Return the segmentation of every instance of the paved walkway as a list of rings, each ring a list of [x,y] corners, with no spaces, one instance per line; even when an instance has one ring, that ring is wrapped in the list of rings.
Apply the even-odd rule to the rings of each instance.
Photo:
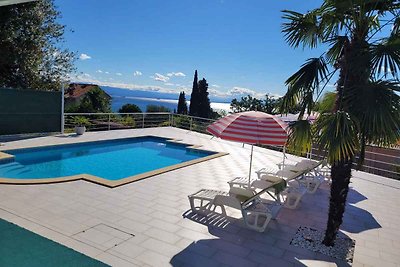
[[[220,140],[204,135],[174,128],[158,128],[89,133],[79,137],[46,137],[7,143],[2,149],[106,139],[145,135],[155,135],[181,139],[186,143],[203,145],[207,149],[230,153],[229,155],[166,173],[113,189],[82,181],[57,184],[26,186],[0,185],[0,217],[113,266],[325,266],[349,266],[345,263],[289,244],[299,226],[308,226],[324,230],[327,217],[329,186],[325,183],[314,195],[306,194],[297,210],[282,209],[276,221],[272,221],[263,234],[245,229],[239,219],[203,220],[190,214],[187,195],[203,188],[228,190],[227,181],[236,175],[247,175],[250,151],[249,146]],[[347,235],[357,241],[353,266],[400,266],[400,233],[397,228],[400,217],[400,182],[361,172],[354,172],[342,230]],[[282,153],[256,148],[253,164],[254,170],[267,166],[274,168],[282,159]],[[289,156],[288,162],[299,160]],[[237,212],[231,211],[231,216],[238,217]]]

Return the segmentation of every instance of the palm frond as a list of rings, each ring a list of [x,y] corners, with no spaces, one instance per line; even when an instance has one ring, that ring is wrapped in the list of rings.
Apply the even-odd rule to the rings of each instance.
[[[281,98],[281,101],[279,107],[279,113],[283,114],[285,113],[289,113],[291,109],[292,109],[298,106],[302,95],[301,90],[300,92],[299,88],[296,88],[289,86],[287,91],[285,95]]]
[[[358,127],[357,122],[351,118],[350,114],[342,111],[335,112],[337,113],[323,114],[318,118],[316,125],[316,130],[319,134],[317,137],[317,142],[321,147],[323,149],[327,151],[327,156],[328,162],[332,164],[343,161],[352,159],[354,156],[359,146],[357,137]]]
[[[299,120],[292,122],[289,126],[290,132],[289,130],[288,143],[287,147],[288,145],[289,150],[298,155],[303,155],[311,150],[312,140],[312,134],[311,125],[309,121],[307,120]]]
[[[345,45],[349,43],[349,40],[347,36],[342,36],[338,35],[326,41],[330,46],[330,47],[326,54],[326,58],[328,62],[332,65],[336,63],[338,59],[342,56]]]
[[[350,106],[351,108],[350,112],[355,116],[360,123],[360,127],[361,135],[364,137],[367,144],[373,144],[383,146],[389,146],[395,144],[400,138],[400,96],[391,89],[395,88],[400,89],[398,83],[394,82],[378,80],[369,83],[363,86],[356,86],[352,91],[353,96],[349,98],[352,102]]]
[[[311,58],[306,61],[297,72],[287,79],[285,83],[286,84],[294,87],[306,89],[311,88],[317,88],[322,80],[326,79],[328,75],[328,67],[323,57],[317,58]]]
[[[375,31],[380,30],[381,26],[380,17],[377,13],[376,15],[374,15],[367,17],[366,22],[367,23],[368,23],[370,30],[368,31]]]
[[[358,4],[358,5],[363,6],[363,9],[367,12],[371,11],[375,11],[379,13],[379,14],[396,9],[400,7],[400,1],[396,0],[357,0]]]
[[[296,48],[301,44],[303,45],[303,48],[308,46],[312,48],[316,47],[319,41],[322,36],[318,21],[318,14],[317,9],[304,14],[288,10],[282,10],[283,14],[282,18],[288,21],[282,24],[282,31],[288,44]]]
[[[383,14],[390,11],[400,8],[400,0],[350,0],[352,1],[346,0],[324,0],[324,6],[329,6],[334,8],[335,12],[339,14],[344,14],[350,16],[360,12],[360,9],[364,13],[370,13]]]
[[[342,0],[325,0],[323,4],[324,9],[328,9],[333,13],[344,16],[351,14],[352,10],[355,6],[353,2],[354,1]]]
[[[324,40],[329,40],[333,38],[338,35],[345,27],[346,29],[346,18],[345,14],[338,12],[337,12],[336,8],[329,3],[324,3],[321,7],[320,23],[319,23],[321,31],[322,31]]]
[[[394,22],[393,25],[392,31],[391,34],[393,36],[397,36],[395,35],[399,36],[400,34],[400,17],[397,17]]]
[[[315,90],[318,90],[319,85],[321,81],[327,79],[328,73],[328,67],[322,56],[318,58],[312,58],[307,60],[301,67],[297,72],[287,79],[285,83],[288,87],[288,91],[283,98],[281,108],[281,112],[284,113],[291,107],[295,105],[300,104],[301,108],[301,114],[304,114],[307,109],[309,113],[313,108],[314,104],[314,100],[313,98]]]
[[[317,111],[320,113],[324,114],[325,113],[329,113],[333,111],[335,104],[337,96],[337,93],[335,92],[326,92],[323,97],[321,101],[318,102],[318,107]]]
[[[372,57],[371,64],[372,62],[373,73],[378,76],[383,73],[385,78],[390,73],[393,77],[397,77],[400,72],[400,35],[392,35],[391,37],[383,39],[380,43],[371,45],[370,52]]]

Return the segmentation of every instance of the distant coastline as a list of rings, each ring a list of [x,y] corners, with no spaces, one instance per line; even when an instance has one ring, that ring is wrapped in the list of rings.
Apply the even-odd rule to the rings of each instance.
[[[112,96],[111,107],[113,112],[118,112],[119,108],[125,104],[129,104],[128,103],[137,105],[143,111],[145,111],[148,105],[154,105],[163,106],[168,108],[172,111],[177,108],[178,100],[170,99],[151,98],[141,97],[132,97]],[[223,110],[229,112],[230,110],[230,103],[215,102],[211,102],[211,108],[215,111]],[[188,107],[191,101],[187,101]]]
[[[132,90],[110,87],[102,86],[101,88],[105,91],[112,97],[111,104],[111,108],[113,112],[117,112],[123,105],[128,103],[137,105],[142,111],[146,111],[146,107],[149,105],[156,105],[163,106],[168,108],[172,111],[177,108],[178,98],[179,94],[175,94],[156,92],[152,91]],[[223,110],[229,112],[230,110],[230,102],[215,102],[211,101],[211,107],[216,111]],[[187,101],[189,106],[190,101]]]

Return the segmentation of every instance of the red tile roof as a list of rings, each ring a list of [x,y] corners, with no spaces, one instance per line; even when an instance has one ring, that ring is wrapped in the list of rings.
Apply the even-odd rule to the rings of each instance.
[[[78,98],[84,95],[96,86],[97,85],[87,84],[81,84],[74,83],[70,84],[68,89],[65,91],[64,96],[67,98]]]

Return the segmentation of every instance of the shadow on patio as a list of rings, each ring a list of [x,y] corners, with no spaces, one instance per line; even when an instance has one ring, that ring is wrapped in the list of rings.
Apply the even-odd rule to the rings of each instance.
[[[218,238],[214,239],[205,239],[194,241],[173,257],[170,263],[174,266],[186,265],[191,266],[219,266],[219,264],[226,264],[232,266],[255,266],[259,265],[272,266],[306,266],[310,264],[327,263],[334,263],[340,266],[350,266],[347,262],[333,258],[308,250],[290,244],[299,226],[309,226],[321,230],[325,227],[328,213],[329,185],[325,184],[315,195],[309,194],[305,196],[299,209],[295,210],[282,209],[276,220],[271,220],[264,234],[246,229],[243,224],[242,220],[231,217],[227,218],[217,213],[213,212],[202,215],[194,213],[190,210],[184,213],[183,217],[207,227],[208,232]],[[364,195],[350,187],[344,220],[341,230],[356,234],[381,227],[371,213],[354,205],[368,199]],[[347,238],[348,236],[342,233]]]
[[[182,216],[194,222],[199,223],[208,227],[208,232],[218,238],[212,239],[205,239],[194,241],[171,259],[170,263],[174,266],[219,266],[223,265],[234,266],[308,266],[308,264],[320,262],[329,263],[335,263],[341,266],[351,266],[345,262],[305,249],[291,245],[290,242],[295,234],[295,229],[279,223],[279,219],[271,221],[267,229],[264,233],[257,232],[243,228],[242,221],[231,217],[227,218],[215,213],[210,213],[206,215],[199,215],[187,210]]]

